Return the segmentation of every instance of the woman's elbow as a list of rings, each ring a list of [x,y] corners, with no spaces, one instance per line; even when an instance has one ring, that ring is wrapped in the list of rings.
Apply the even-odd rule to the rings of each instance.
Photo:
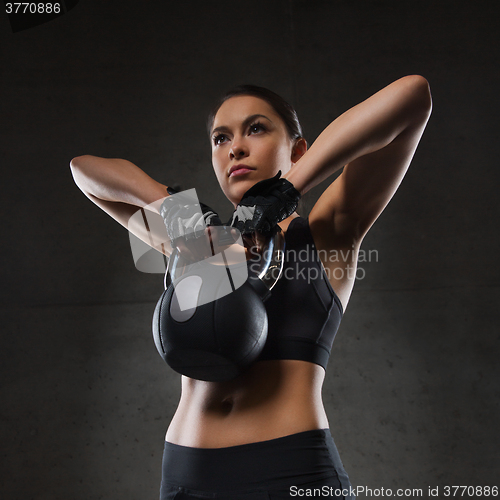
[[[424,116],[427,118],[430,116],[432,109],[432,99],[430,85],[427,79],[420,75],[410,75],[405,78],[411,94],[412,105],[417,115]]]
[[[70,168],[72,171],[75,170],[82,168],[83,165],[85,161],[89,156],[90,155],[83,155],[73,158],[70,162]]]
[[[85,191],[85,185],[86,177],[84,173],[85,158],[89,155],[84,155],[73,158],[70,162],[70,170],[74,181],[77,186],[83,191]]]

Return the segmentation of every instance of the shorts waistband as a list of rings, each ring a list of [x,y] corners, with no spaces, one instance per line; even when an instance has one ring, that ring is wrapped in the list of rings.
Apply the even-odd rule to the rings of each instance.
[[[220,489],[222,483],[227,490],[245,487],[246,488],[258,487],[265,483],[270,486],[309,481],[316,479],[321,479],[336,474],[338,469],[343,470],[330,430],[326,428],[307,431],[269,440],[222,448],[195,448],[178,445],[165,441],[162,479],[170,484],[206,491]]]

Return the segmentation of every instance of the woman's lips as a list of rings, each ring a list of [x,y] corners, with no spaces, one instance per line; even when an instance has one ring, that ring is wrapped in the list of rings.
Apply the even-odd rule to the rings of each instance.
[[[253,168],[246,165],[238,165],[231,167],[229,175],[229,177],[244,175],[254,170]]]
[[[243,175],[247,173],[252,171],[252,169],[243,167],[238,169],[237,169],[232,172],[231,171],[230,177],[236,176]]]

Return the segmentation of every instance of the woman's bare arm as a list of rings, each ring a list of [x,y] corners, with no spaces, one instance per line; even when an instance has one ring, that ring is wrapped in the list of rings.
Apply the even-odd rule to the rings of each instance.
[[[130,161],[122,159],[110,159],[87,155],[83,155],[73,159],[70,164],[71,171],[76,184],[88,198],[132,233],[148,244],[160,251],[170,253],[169,245],[161,247],[161,243],[165,243],[165,235],[163,222],[158,214],[159,206],[168,195],[166,186],[154,180],[142,170]],[[141,217],[130,218],[142,209]],[[146,215],[144,208],[149,211]],[[159,231],[154,230],[159,227]]]
[[[345,165],[343,172],[322,195],[310,214],[310,222],[320,228],[325,240],[323,246],[330,247],[341,238],[350,245],[354,242],[359,243],[395,193],[410,163],[431,112],[432,104],[428,82],[422,76],[412,75],[398,80],[338,117],[323,131],[311,147],[285,176],[300,191],[304,193],[330,176]]]
[[[295,164],[285,177],[300,191],[304,193],[343,167],[343,171],[320,197],[309,215],[311,231],[317,248],[329,256],[332,250],[342,250],[342,260],[322,259],[333,287],[345,308],[349,300],[355,280],[358,250],[365,235],[392,198],[407,170],[418,144],[431,112],[432,104],[428,82],[422,76],[412,75],[398,80],[338,117],[324,130],[311,147]]]

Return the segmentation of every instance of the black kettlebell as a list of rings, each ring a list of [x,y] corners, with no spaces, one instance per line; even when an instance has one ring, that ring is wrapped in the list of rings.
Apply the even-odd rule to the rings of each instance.
[[[224,260],[227,273],[221,271],[221,266],[213,266],[203,261],[178,278],[172,271],[180,257],[177,250],[171,255],[166,275],[165,289],[156,306],[153,317],[153,334],[156,346],[161,356],[172,369],[191,378],[207,381],[224,381],[233,379],[244,371],[260,355],[267,338],[268,320],[264,302],[270,295],[270,291],[282,274],[285,242],[281,230],[277,227],[275,233],[268,238],[258,261],[254,259],[242,263],[248,270],[248,279],[240,286],[235,289],[231,275],[236,275],[238,271]],[[234,290],[227,293],[229,281]],[[167,276],[174,276],[167,287]],[[233,228],[222,228],[228,232]],[[210,300],[215,296],[221,296],[215,300]]]

